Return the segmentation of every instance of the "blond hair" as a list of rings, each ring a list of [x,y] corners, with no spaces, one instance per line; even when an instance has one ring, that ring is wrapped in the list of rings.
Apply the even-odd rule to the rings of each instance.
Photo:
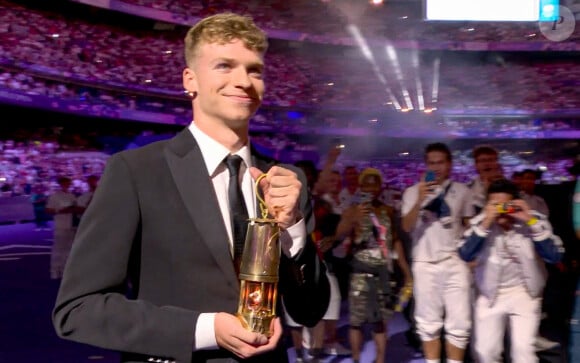
[[[202,42],[224,44],[232,42],[236,40],[241,40],[248,49],[264,54],[268,47],[268,42],[266,33],[258,27],[250,17],[231,13],[220,13],[203,19],[191,28],[189,30],[185,38],[185,45],[184,54],[186,63],[189,67],[192,61],[196,56],[197,49]]]

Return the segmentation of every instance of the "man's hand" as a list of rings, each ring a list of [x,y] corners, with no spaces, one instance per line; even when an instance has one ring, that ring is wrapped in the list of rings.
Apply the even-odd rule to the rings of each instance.
[[[298,202],[302,185],[296,174],[292,171],[278,166],[273,166],[267,173],[265,178],[262,179],[259,184],[264,196],[265,201],[269,212],[276,220],[279,224],[281,228],[285,229],[295,224],[299,218]],[[250,170],[252,179],[256,180],[264,173],[253,166]]]
[[[430,182],[426,182],[422,179],[418,184],[418,203],[421,204],[427,197],[429,195],[433,193],[434,188],[437,184],[438,183],[434,181]]]
[[[335,164],[342,151],[342,149],[338,147],[335,146],[330,148],[327,154],[326,161],[327,164],[330,163],[333,165]]]
[[[362,222],[365,218],[369,216],[370,212],[372,211],[372,207],[371,203],[361,203],[356,206],[356,210],[355,214],[356,222],[358,223]]]
[[[214,324],[216,341],[219,346],[233,353],[240,358],[245,359],[273,350],[276,346],[282,334],[282,327],[280,322],[280,318],[275,318],[272,323],[273,335],[269,338],[262,334],[252,332],[245,329],[242,325],[240,321],[236,316],[222,312],[216,314]]]
[[[499,202],[498,202],[494,200],[489,200],[485,207],[483,211],[485,215],[485,217],[481,225],[482,225],[483,228],[488,229],[490,228],[491,224],[495,221],[499,214],[498,207]]]
[[[532,217],[530,208],[526,201],[522,199],[515,199],[510,202],[510,203],[515,206],[519,210],[516,212],[510,214],[515,218],[524,222],[528,222]]]

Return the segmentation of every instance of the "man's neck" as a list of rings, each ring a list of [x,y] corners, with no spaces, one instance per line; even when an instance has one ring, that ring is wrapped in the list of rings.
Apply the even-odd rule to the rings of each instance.
[[[194,120],[195,125],[204,133],[216,141],[230,150],[232,153],[237,151],[247,144],[248,140],[248,127],[235,130],[228,127],[223,123],[206,119],[201,119],[199,120]]]

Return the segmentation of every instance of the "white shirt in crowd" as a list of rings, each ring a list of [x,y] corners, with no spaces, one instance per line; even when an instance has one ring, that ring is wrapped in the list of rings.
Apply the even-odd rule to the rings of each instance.
[[[58,191],[48,197],[46,208],[55,210],[58,212],[54,216],[54,229],[71,229],[73,226],[73,213],[58,213],[59,210],[75,205],[76,201],[76,197],[71,193],[60,190]]]
[[[465,184],[457,182],[453,182],[444,199],[450,209],[452,222],[450,228],[446,228],[432,212],[425,210],[420,211],[415,227],[411,233],[412,243],[412,260],[422,262],[437,262],[446,259],[456,253],[458,245],[463,233],[463,229],[462,218],[474,217],[474,212],[471,197],[471,191]],[[401,212],[403,216],[409,213],[418,199],[418,183],[404,190],[402,201],[402,208]],[[450,181],[449,180],[442,185],[444,190]]]

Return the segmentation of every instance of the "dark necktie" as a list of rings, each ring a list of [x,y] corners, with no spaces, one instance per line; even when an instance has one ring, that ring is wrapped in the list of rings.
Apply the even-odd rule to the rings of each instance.
[[[229,155],[225,160],[226,165],[230,175],[228,190],[228,194],[230,213],[232,224],[232,232],[234,257],[234,261],[236,272],[239,272],[239,265],[241,261],[245,240],[248,220],[249,218],[239,180],[239,172],[242,161],[241,157],[237,155]]]

